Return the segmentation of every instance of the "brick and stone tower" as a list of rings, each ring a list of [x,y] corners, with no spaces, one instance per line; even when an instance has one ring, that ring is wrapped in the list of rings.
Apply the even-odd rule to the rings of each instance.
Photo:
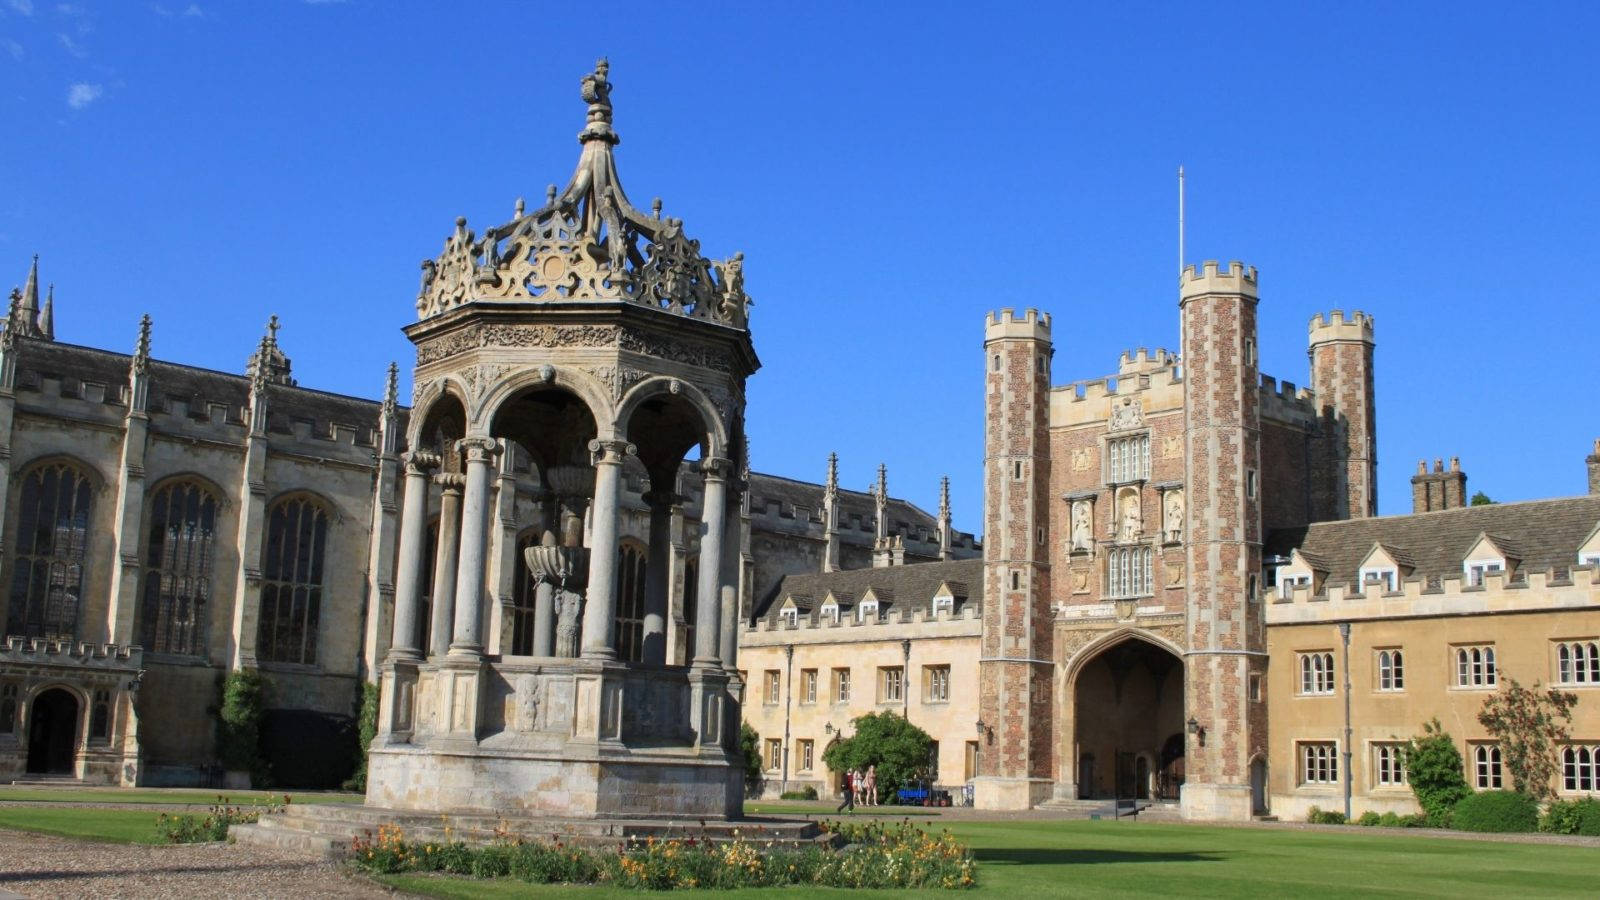
[[[1052,347],[1049,316],[1029,308],[1022,317],[1006,308],[988,318],[985,340],[985,585],[980,672],[980,711],[985,733],[975,794],[976,806],[993,809],[1025,809],[1049,796],[1053,785],[1054,724],[1052,626],[1047,542],[1050,471],[1048,435],[1049,372]]]
[[[1373,377],[1374,319],[1358,310],[1348,319],[1342,310],[1334,310],[1329,317],[1313,316],[1309,328],[1310,376],[1323,431],[1314,454],[1314,472],[1320,480],[1313,489],[1317,520],[1373,517],[1377,512],[1375,399]]]
[[[1251,766],[1255,757],[1265,758],[1265,704],[1251,701],[1250,680],[1266,671],[1265,639],[1260,601],[1261,543],[1259,380],[1256,351],[1257,271],[1235,261],[1225,270],[1210,260],[1200,269],[1188,267],[1182,277],[1180,305],[1184,337],[1185,470],[1187,495],[1185,560],[1187,593],[1186,709],[1189,722],[1182,804],[1186,819],[1246,819],[1252,814]]]

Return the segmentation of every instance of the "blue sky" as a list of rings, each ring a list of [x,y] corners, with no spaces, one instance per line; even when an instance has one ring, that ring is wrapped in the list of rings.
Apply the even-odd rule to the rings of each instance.
[[[1583,492],[1583,457],[1600,431],[1595,411],[1600,132],[1593,41],[1600,28],[1597,4],[1176,5],[516,3],[255,2],[65,3],[0,0],[0,277],[20,284],[32,252],[56,288],[60,339],[126,350],[141,312],[153,314],[158,357],[240,371],[270,313],[284,318],[281,340],[303,385],[375,398],[389,359],[414,360],[399,328],[413,319],[418,260],[436,253],[456,214],[482,228],[571,174],[583,112],[576,85],[598,55],[610,56],[623,183],[640,206],[657,195],[714,257],[742,249],[762,370],[750,381],[749,430],[757,470],[816,480],[834,449],[847,487],[864,489],[886,461],[892,493],[934,508],[939,475],[951,475],[958,527],[981,527],[982,319],[990,308],[1038,306],[1054,314],[1058,382],[1108,375],[1125,347],[1175,345],[1176,166],[1188,170],[1188,260],[1240,258],[1260,268],[1262,370],[1304,384],[1306,321],[1318,310],[1362,308],[1376,316],[1381,512],[1409,512],[1409,478],[1419,457],[1460,455],[1472,488],[1506,501]]]

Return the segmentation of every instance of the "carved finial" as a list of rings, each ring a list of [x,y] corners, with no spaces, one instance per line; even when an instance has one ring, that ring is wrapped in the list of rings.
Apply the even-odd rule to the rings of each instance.
[[[662,199],[659,197],[654,197],[652,204],[652,212],[654,219],[660,220],[663,207]]]
[[[388,367],[383,405],[383,415],[391,418],[396,413],[398,405],[398,364],[392,360]]]
[[[9,296],[9,303],[4,332],[0,336],[0,345],[9,350],[15,347],[18,330],[18,324],[21,318],[20,310],[21,296],[20,290],[14,287]]]
[[[941,519],[948,520],[950,516],[950,499],[949,490],[950,480],[948,476],[941,476],[939,515]]]
[[[558,189],[556,184],[552,183],[547,186],[546,195],[546,205],[552,207],[555,203]]]
[[[48,287],[47,294],[38,317],[38,330],[41,336],[48,340],[54,340],[53,311],[53,282]]]
[[[608,79],[609,64],[605,57],[596,62],[594,73],[582,77],[580,96],[588,105],[587,122],[579,137],[580,141],[601,140],[615,145],[619,140],[611,129],[612,107],[609,97],[611,89]]]
[[[827,474],[825,485],[828,492],[836,492],[838,484],[838,471],[837,467],[838,459],[836,452],[830,452],[828,457]]]
[[[514,218],[519,219],[523,217],[525,210],[525,199],[519,196],[516,201],[514,209]]]
[[[279,320],[275,313],[270,316],[266,328],[267,330],[266,343],[275,346],[277,342],[276,336],[281,327]]]
[[[147,370],[150,355],[151,337],[151,318],[148,313],[141,315],[132,363],[133,372],[143,372]]]

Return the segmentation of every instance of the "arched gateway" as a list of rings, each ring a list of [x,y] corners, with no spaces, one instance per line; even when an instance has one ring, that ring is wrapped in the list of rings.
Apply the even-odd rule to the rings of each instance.
[[[647,215],[628,202],[617,176],[606,63],[581,82],[588,112],[577,169],[566,187],[529,212],[519,200],[513,221],[476,234],[459,218],[438,259],[424,261],[417,322],[406,329],[418,352],[401,524],[392,650],[384,663],[379,735],[370,754],[368,804],[407,810],[487,810],[556,815],[737,815],[741,775],[732,763],[738,716],[730,531],[742,484],[744,381],[759,365],[750,340],[740,258],[710,261],[657,202]],[[704,481],[690,665],[668,665],[666,624],[671,513],[684,469]],[[537,534],[520,561],[535,584],[530,622],[518,622],[521,655],[487,655],[488,549],[494,528]],[[650,538],[642,549],[618,541],[618,505],[624,462],[632,455],[649,475]],[[506,453],[530,461],[545,491],[531,521],[505,521],[517,506],[499,501],[499,476]],[[430,521],[436,514],[439,549],[428,564]]]
[[[1185,743],[1183,662],[1175,653],[1152,642],[1131,636],[1094,651],[1071,673],[1072,711],[1071,744],[1065,749],[1076,754],[1076,791],[1079,798],[1109,799],[1176,800],[1183,780]]]

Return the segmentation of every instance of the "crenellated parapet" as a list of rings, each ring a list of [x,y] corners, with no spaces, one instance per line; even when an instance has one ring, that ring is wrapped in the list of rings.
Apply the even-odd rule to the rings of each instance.
[[[1311,584],[1291,586],[1265,606],[1267,625],[1305,624],[1313,622],[1525,612],[1545,610],[1592,608],[1600,599],[1600,566],[1584,565],[1562,570],[1484,573],[1481,584],[1471,585],[1463,575],[1452,574],[1436,579],[1409,577],[1400,581],[1393,592],[1386,590],[1383,581],[1371,581],[1364,585],[1324,584],[1319,594]]]
[[[985,340],[990,341],[1002,339],[1029,339],[1047,342],[1051,340],[1051,315],[1029,307],[1020,317],[1013,308],[1004,308],[988,315],[985,332]]]
[[[1298,387],[1295,383],[1262,374],[1260,378],[1260,416],[1264,419],[1282,422],[1310,429],[1315,427],[1317,419],[1317,409],[1315,395],[1311,389]]]
[[[1374,333],[1375,318],[1358,309],[1348,316],[1343,310],[1335,309],[1325,317],[1321,312],[1313,316],[1309,324],[1309,344],[1314,347],[1319,344],[1337,341],[1354,341],[1372,344],[1375,340]]]
[[[60,641],[11,635],[0,642],[0,662],[16,664],[45,664],[99,667],[120,669],[137,668],[142,660],[142,651],[140,647],[109,643],[97,643],[77,641]]]
[[[1180,293],[1182,297],[1199,296],[1211,293],[1226,294],[1242,294],[1255,298],[1259,298],[1257,268],[1236,260],[1231,262],[1224,268],[1215,260],[1208,260],[1198,267],[1191,265],[1185,267],[1180,278]]]

